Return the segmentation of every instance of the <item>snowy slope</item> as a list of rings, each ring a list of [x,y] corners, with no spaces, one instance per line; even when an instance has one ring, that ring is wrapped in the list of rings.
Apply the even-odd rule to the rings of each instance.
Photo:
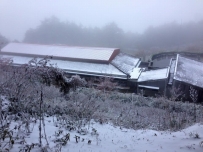
[[[62,136],[69,132],[70,134],[70,141],[68,141],[67,145],[62,147],[62,152],[158,152],[156,151],[165,152],[192,152],[190,151],[199,152],[203,152],[203,147],[200,147],[199,143],[203,140],[201,137],[203,137],[203,125],[199,124],[195,124],[195,125],[181,131],[175,132],[168,132],[149,130],[136,130],[126,129],[118,127],[115,127],[110,124],[101,124],[93,122],[88,126],[84,126],[89,132],[85,135],[81,135],[75,131],[70,132],[64,129],[57,125],[57,122],[53,122],[53,118],[49,117],[46,121],[46,132],[49,143],[49,147],[50,147],[48,151],[54,151],[53,147],[57,144],[53,142],[56,138],[55,133],[59,130],[63,130]],[[39,141],[38,125],[36,124],[33,129],[32,133],[25,139],[27,143],[25,144],[38,143]],[[11,151],[14,152],[18,151],[24,145],[15,144]],[[196,139],[190,136],[192,132],[193,136],[197,132],[201,139]],[[80,140],[77,144],[75,140],[75,135],[80,136]],[[96,129],[96,134],[91,134],[92,128]],[[40,151],[37,147],[31,151]],[[91,140],[91,144],[88,144],[88,140]],[[43,140],[44,146],[45,144],[45,140]],[[29,127],[32,128],[32,125]]]

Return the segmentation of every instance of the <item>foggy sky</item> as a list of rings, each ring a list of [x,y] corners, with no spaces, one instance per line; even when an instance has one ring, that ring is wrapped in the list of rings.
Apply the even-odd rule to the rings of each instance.
[[[129,31],[141,33],[150,26],[157,26],[172,22],[183,23],[193,21],[198,21],[203,19],[203,0],[56,0],[0,0],[0,33],[11,40],[15,39],[21,41],[24,37],[25,32],[30,28],[34,28],[38,26],[44,18],[48,18],[52,16],[56,16],[58,18],[62,21],[69,21],[77,23],[82,25],[86,27],[102,27],[107,24],[111,22],[117,23],[120,28],[127,32]]]

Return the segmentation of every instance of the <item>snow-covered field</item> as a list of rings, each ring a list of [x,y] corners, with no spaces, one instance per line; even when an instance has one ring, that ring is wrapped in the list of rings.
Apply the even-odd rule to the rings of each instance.
[[[54,122],[53,116],[45,119],[45,123],[46,133],[49,145],[48,151],[57,151],[55,146],[57,145],[56,140],[58,138],[64,136],[68,133],[70,133],[70,139],[64,147],[63,145],[61,151],[66,152],[158,152],[156,151],[165,152],[203,152],[203,147],[200,146],[200,143],[203,139],[203,124],[196,124],[190,127],[180,131],[175,132],[165,131],[143,130],[134,130],[117,127],[110,124],[100,124],[92,121],[89,125],[84,127],[84,131],[85,129],[88,131],[86,135],[82,135],[74,131],[68,131],[64,129],[57,125],[56,118]],[[26,143],[22,144],[15,144],[11,150],[12,152],[16,152],[20,150],[25,144],[39,143],[39,132],[38,125],[37,123],[34,125],[30,125],[32,133],[28,135],[25,139]],[[57,138],[56,134],[60,130],[64,130]],[[76,143],[75,135],[80,137],[78,143]],[[36,145],[32,151],[39,151]],[[46,145],[45,139],[43,136],[43,145]],[[195,134],[198,134],[200,138],[195,138]],[[12,127],[16,126],[14,122],[11,126]],[[88,141],[92,141],[88,145]]]
[[[86,122],[84,122],[84,126],[78,127],[77,123],[82,121],[84,119],[75,122],[75,124],[71,125],[74,129],[70,129],[70,125],[69,116],[65,114],[61,115],[48,116],[46,113],[43,114],[45,119],[44,121],[45,125],[43,128],[43,122],[42,125],[42,148],[39,148],[39,117],[37,116],[33,118],[28,114],[24,113],[20,116],[24,119],[19,119],[15,121],[14,115],[9,115],[3,119],[3,124],[9,124],[9,130],[8,127],[1,129],[1,143],[0,152],[62,152],[158,152],[156,151],[165,152],[203,152],[203,124],[197,123],[185,129],[174,132],[170,131],[158,131],[147,129],[127,129],[123,127],[118,127],[122,124],[115,125],[109,121],[96,122],[93,120]],[[8,108],[9,101],[2,97],[2,110],[6,111]],[[15,143],[11,144],[13,139]],[[77,136],[78,142],[75,141]],[[45,131],[46,133],[43,132],[45,127]],[[30,146],[34,144],[34,147]],[[5,151],[7,147],[7,151]]]

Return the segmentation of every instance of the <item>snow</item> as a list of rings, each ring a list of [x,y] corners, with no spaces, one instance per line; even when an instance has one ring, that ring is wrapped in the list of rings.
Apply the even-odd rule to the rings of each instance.
[[[180,81],[196,86],[203,88],[203,63],[190,59],[183,57],[179,55],[178,54],[177,65],[176,70],[174,75],[174,79]]]
[[[68,141],[66,145],[62,146],[61,152],[160,152],[202,152],[203,148],[199,145],[203,140],[203,124],[197,123],[187,128],[175,132],[169,131],[159,131],[148,129],[141,129],[137,130],[129,129],[113,125],[109,122],[101,124],[92,120],[89,125],[88,123],[81,129],[86,130],[86,134],[81,134],[74,130],[70,131],[64,127],[60,125],[60,121],[57,121],[57,117],[45,117],[45,130],[48,142],[48,145],[46,145],[45,135],[43,131],[42,132],[43,135],[42,140],[43,147],[48,147],[46,152],[56,152],[56,145],[59,143],[55,141],[58,139],[69,133],[70,135],[70,141]],[[14,144],[10,151],[11,152],[16,152],[21,150],[25,145],[29,145],[39,143],[39,120],[34,124],[34,120],[29,126],[30,133],[25,131],[25,127],[22,126],[23,122],[19,121],[12,121],[10,125],[10,129],[13,133],[12,134],[14,138],[17,134],[19,139],[16,139]],[[38,146],[35,146],[30,152],[39,152],[40,150]],[[80,141],[76,144],[75,135],[80,137]],[[4,141],[0,141],[3,146],[9,138],[8,136]],[[14,129],[15,125],[21,126],[21,129]],[[59,130],[63,132],[59,136],[55,135],[59,132]],[[23,140],[22,136],[25,136],[24,140]],[[5,98],[1,96],[2,99],[6,99]],[[91,140],[90,144],[87,143]],[[194,138],[198,136],[198,134],[199,138]],[[26,141],[23,143],[20,141]],[[4,102],[8,102],[7,100]]]
[[[148,81],[153,80],[157,80],[164,79],[168,78],[169,70],[169,68],[164,68],[162,69],[154,70],[146,71],[142,72],[138,80],[138,82]]]
[[[134,68],[137,67],[140,62],[140,60],[141,59],[137,58],[121,53],[120,53],[112,60],[111,64],[112,64],[123,72],[130,75]]]
[[[42,45],[34,44],[16,43],[10,43],[3,48],[2,48],[1,52],[6,53],[24,54],[29,55],[36,55],[45,56],[49,55],[49,56],[66,58],[81,59],[92,60],[105,61],[109,61],[109,60],[114,52],[119,49],[109,48],[103,48],[83,47],[73,47],[61,45]]]
[[[53,150],[53,147],[57,144],[53,142],[56,138],[55,134],[59,129],[63,130],[63,135],[70,133],[70,140],[66,145],[62,147],[62,152],[108,152],[154,152],[158,151],[163,152],[202,152],[203,148],[199,144],[203,139],[196,139],[190,135],[197,133],[201,137],[203,137],[203,125],[199,124],[196,124],[180,131],[174,132],[164,131],[146,130],[140,129],[142,130],[137,130],[127,129],[119,127],[114,126],[110,124],[100,124],[92,121],[88,130],[88,126],[85,127],[89,132],[85,135],[81,135],[75,131],[70,132],[66,130],[55,126],[56,122],[54,124],[53,120],[57,121],[52,117],[48,117],[50,118],[46,118],[45,125],[49,144],[49,148]],[[38,135],[39,135],[38,130],[38,125],[36,124],[33,128],[32,133],[25,138],[26,144],[37,143],[39,142]],[[19,144],[15,144],[11,150],[11,152],[19,151],[19,147],[23,146]],[[80,136],[80,140],[77,144],[75,140],[75,135]],[[98,134],[91,134],[93,127]],[[35,152],[39,151],[36,146],[32,151]],[[88,140],[91,140],[91,144],[88,144]],[[45,146],[45,141],[43,137],[43,143]],[[84,139],[84,141],[81,140]]]
[[[134,68],[132,72],[130,74],[131,78],[130,76],[130,79],[138,79],[142,71],[142,68]]]
[[[127,79],[127,78],[126,74],[125,74],[112,65],[110,64],[89,63],[87,62],[78,62],[61,60],[49,59],[51,61],[48,63],[55,65],[59,68],[64,70],[68,73],[81,74],[88,75],[88,74],[100,76],[107,76],[105,75],[111,76],[114,78],[116,78]],[[19,65],[26,64],[33,58],[31,57],[12,56],[10,55],[4,55],[1,57],[6,58],[11,58],[13,61],[13,63]]]

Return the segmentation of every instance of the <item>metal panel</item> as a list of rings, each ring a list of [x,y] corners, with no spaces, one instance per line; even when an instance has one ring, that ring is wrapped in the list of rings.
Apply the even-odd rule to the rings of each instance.
[[[176,68],[174,76],[174,79],[179,81],[184,82],[191,85],[197,86],[203,88],[203,63],[190,59],[183,57],[179,55],[177,61]]]
[[[125,73],[129,75],[130,77],[130,75],[133,71],[134,68],[138,66],[138,63],[140,63],[140,59],[138,58],[133,57],[122,53],[120,53],[112,60],[111,64],[112,64],[120,70]]]
[[[176,59],[171,59],[170,65],[169,76],[168,84],[172,85],[173,81],[174,75],[176,64]]]
[[[154,70],[146,71],[141,73],[139,78],[138,81],[139,82],[147,81],[151,80],[155,80],[166,79],[168,77],[169,69],[170,68],[166,68],[162,69]]]
[[[143,88],[155,90],[159,90],[159,87],[151,86],[142,85],[138,85],[139,88]]]

